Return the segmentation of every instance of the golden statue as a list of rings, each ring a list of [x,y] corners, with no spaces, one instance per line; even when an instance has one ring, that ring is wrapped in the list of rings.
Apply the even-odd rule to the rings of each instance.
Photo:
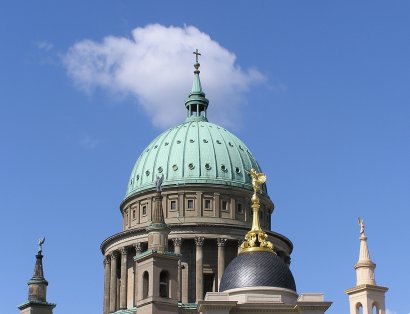
[[[245,171],[251,176],[252,180],[252,184],[254,191],[254,193],[262,191],[261,190],[261,185],[265,183],[266,181],[266,175],[263,173],[259,173],[254,169],[253,168],[248,171]]]
[[[246,171],[252,179],[252,185],[254,192],[251,199],[251,205],[253,213],[252,229],[247,233],[245,237],[245,241],[241,244],[240,252],[257,251],[266,251],[273,252],[273,246],[271,242],[267,240],[268,238],[267,234],[261,229],[259,219],[259,213],[260,203],[258,195],[257,196],[258,192],[261,192],[261,187],[266,181],[266,175],[263,173],[258,173],[255,169],[251,169],[248,171]]]

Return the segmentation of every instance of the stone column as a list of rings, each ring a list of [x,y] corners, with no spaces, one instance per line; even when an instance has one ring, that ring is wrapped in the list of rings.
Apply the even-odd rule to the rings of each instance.
[[[181,261],[181,257],[178,262],[178,294],[177,292],[178,301],[181,302],[182,298],[182,276]],[[181,254],[181,252],[182,238],[178,237],[180,238],[174,238],[172,239],[174,246],[174,253],[177,254]]]
[[[115,252],[112,252],[110,256],[111,258],[111,262],[110,283],[110,313],[115,312],[116,310],[116,306],[117,286],[117,262],[118,252],[114,251]]]
[[[203,299],[203,248],[204,238],[202,237],[197,237],[195,238],[196,248],[196,302]]]
[[[134,298],[133,296],[134,302],[134,306],[135,308],[137,303],[138,297],[138,274],[137,263],[138,262],[134,261]],[[142,253],[142,247],[141,242],[136,242],[138,243],[135,243],[136,256]]]
[[[218,267],[217,271],[218,281],[217,280],[218,292],[219,290],[219,286],[221,281],[225,266],[225,246],[227,239],[223,238],[219,238],[217,239],[218,251]]]
[[[103,314],[108,314],[109,312],[110,298],[110,268],[111,260],[110,256],[105,256],[104,261],[104,297],[103,310]]]
[[[125,247],[121,248],[121,274],[120,293],[120,309],[126,309],[127,307],[127,250]]]

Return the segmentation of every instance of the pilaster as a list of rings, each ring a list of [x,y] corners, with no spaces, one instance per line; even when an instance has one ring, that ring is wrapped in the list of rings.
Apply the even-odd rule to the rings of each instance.
[[[202,237],[195,237],[196,249],[196,302],[203,299],[203,250],[204,238]]]

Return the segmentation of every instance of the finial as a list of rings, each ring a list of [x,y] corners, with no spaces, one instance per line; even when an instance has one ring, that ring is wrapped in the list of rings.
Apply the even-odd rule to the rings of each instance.
[[[40,254],[41,256],[42,251],[42,247],[45,241],[45,237],[43,237],[39,239],[38,242],[38,246],[39,246],[38,250],[38,254]]]
[[[192,53],[196,55],[195,58],[196,56],[196,63],[194,65],[195,69],[194,73],[197,74],[201,73],[200,72],[199,70],[200,64],[198,61],[198,57],[202,54],[200,53],[199,53],[198,49],[195,49],[197,50]]]
[[[161,175],[157,175],[155,183],[156,188],[156,192],[161,192],[162,190],[162,184],[164,179],[164,175],[162,173]]]
[[[359,217],[358,219],[358,223],[360,227],[360,234],[361,236],[365,236],[364,233],[365,227],[363,219]]]
[[[267,240],[268,237],[266,233],[261,229],[259,219],[259,214],[260,202],[258,194],[261,190],[261,186],[266,182],[266,175],[263,173],[258,173],[255,169],[251,169],[248,171],[246,171],[252,179],[252,184],[254,192],[251,199],[251,205],[253,213],[253,217],[252,226],[251,230],[245,235],[245,241],[241,245],[240,249],[240,253],[244,252],[255,251],[264,251],[273,252],[273,244]]]

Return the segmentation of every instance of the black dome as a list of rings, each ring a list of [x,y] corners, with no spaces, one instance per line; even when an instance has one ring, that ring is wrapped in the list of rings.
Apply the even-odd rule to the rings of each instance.
[[[272,252],[262,252],[245,252],[238,255],[227,267],[221,280],[219,291],[223,292],[227,290],[237,288],[261,286],[285,288],[296,292],[296,285],[292,274],[288,266],[284,263],[282,259]]]

